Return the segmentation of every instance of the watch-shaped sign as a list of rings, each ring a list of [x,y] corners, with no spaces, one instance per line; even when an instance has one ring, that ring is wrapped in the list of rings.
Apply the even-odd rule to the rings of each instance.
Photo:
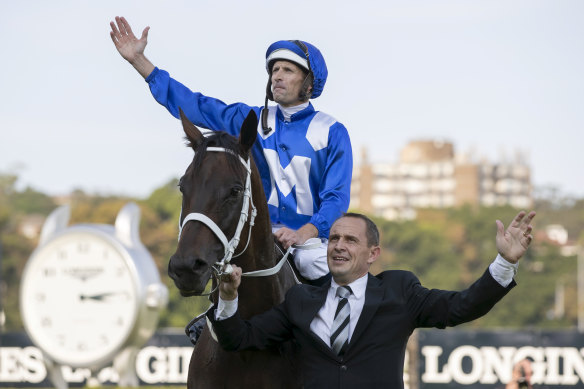
[[[82,224],[67,226],[69,219],[69,206],[63,206],[54,211],[47,219],[43,227],[39,244],[27,263],[22,276],[20,295],[21,315],[26,330],[34,344],[42,350],[54,383],[60,387],[67,386],[60,373],[60,364],[75,367],[84,367],[96,370],[113,361],[120,378],[120,384],[137,385],[137,379],[134,372],[135,356],[138,350],[152,335],[157,325],[159,313],[166,305],[168,297],[167,287],[161,283],[159,273],[151,256],[141,242],[139,236],[140,210],[136,204],[130,202],[119,212],[114,226],[95,224]]]

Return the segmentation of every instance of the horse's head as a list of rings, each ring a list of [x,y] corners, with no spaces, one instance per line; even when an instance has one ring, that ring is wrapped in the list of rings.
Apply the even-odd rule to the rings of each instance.
[[[254,111],[250,111],[241,128],[239,140],[223,132],[214,132],[209,136],[205,136],[186,118],[181,110],[181,119],[188,143],[195,153],[193,160],[180,180],[179,186],[183,196],[178,247],[170,259],[168,273],[183,296],[200,295],[213,273],[215,264],[225,258],[227,249],[226,244],[236,233],[243,207],[246,202],[250,203],[249,192],[250,150],[257,136],[257,118]]]

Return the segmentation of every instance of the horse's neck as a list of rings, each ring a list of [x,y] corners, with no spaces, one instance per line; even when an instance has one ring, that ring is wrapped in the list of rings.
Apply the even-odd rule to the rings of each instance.
[[[245,266],[244,271],[254,271],[274,267],[282,257],[274,242],[268,208],[261,183],[258,178],[252,185],[253,197],[257,205],[257,218],[253,228],[248,249],[242,255],[238,262]],[[262,312],[283,301],[286,290],[293,284],[293,275],[290,271],[289,267],[285,265],[276,276],[256,277],[244,277],[239,289],[239,308],[243,318]]]
[[[274,276],[254,277],[243,277],[238,291],[239,297],[239,309],[242,317],[246,318],[265,311],[282,301],[284,297],[285,291],[281,284],[281,278],[278,274]],[[259,248],[250,244],[249,253],[241,258],[241,265],[245,266],[244,271],[249,271],[260,270],[272,267],[276,264],[275,255],[275,247],[273,243],[270,247]]]
[[[254,164],[252,175],[252,197],[257,206],[257,215],[254,226],[252,230],[250,245],[252,250],[248,249],[245,254],[249,257],[245,259],[253,264],[258,269],[274,266],[276,257],[275,247],[267,202],[261,181],[259,178],[259,173]],[[248,223],[248,228],[251,228]]]
[[[257,168],[252,160],[251,186],[252,190],[252,198],[257,207],[257,216],[251,232],[249,247],[237,258],[235,263],[242,267],[244,272],[267,269],[275,266],[281,257],[276,252],[266,198]],[[276,276],[258,277],[244,277],[239,288],[239,308],[242,316],[248,317],[254,314],[263,312],[282,301],[286,291],[292,284],[288,281],[294,278],[288,267],[284,266]],[[247,236],[250,227],[249,222],[242,232],[242,236]],[[240,247],[244,246],[240,242]]]

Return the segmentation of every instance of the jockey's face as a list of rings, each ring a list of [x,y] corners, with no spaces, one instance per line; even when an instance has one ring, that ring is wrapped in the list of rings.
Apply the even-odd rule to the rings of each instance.
[[[272,67],[271,79],[272,83],[272,90],[274,101],[285,107],[291,107],[306,102],[300,99],[300,92],[306,75],[302,69],[294,63],[283,60],[279,60],[274,63]]]

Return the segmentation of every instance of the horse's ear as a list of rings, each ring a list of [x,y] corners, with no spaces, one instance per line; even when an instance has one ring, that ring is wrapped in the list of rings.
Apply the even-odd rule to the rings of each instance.
[[[202,143],[203,139],[203,135],[199,130],[186,116],[181,108],[179,108],[179,112],[185,134],[190,143],[189,146],[194,149]]]
[[[256,139],[258,122],[257,115],[252,108],[244,121],[241,127],[239,139],[239,143],[247,150],[251,149]]]

